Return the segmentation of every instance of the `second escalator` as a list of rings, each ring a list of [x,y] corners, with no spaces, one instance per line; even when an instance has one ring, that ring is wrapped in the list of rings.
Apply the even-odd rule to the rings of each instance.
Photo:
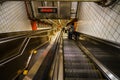
[[[64,76],[65,80],[104,80],[102,76],[102,75],[99,70],[95,68],[95,66],[91,61],[79,48],[75,43],[73,40],[64,39],[64,74],[65,74]]]

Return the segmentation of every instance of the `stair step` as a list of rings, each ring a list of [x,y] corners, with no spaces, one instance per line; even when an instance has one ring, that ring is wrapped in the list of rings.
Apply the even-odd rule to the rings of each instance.
[[[99,75],[97,70],[88,70],[84,69],[86,70],[78,69],[65,69],[65,77],[72,78],[100,78],[100,75]]]
[[[83,60],[88,61],[90,61],[86,58],[80,57],[82,58],[66,58],[63,60],[68,61],[68,60],[71,61],[85,61]]]
[[[65,64],[65,68],[68,69],[93,69],[93,64],[87,63],[82,63],[80,64]]]
[[[90,61],[88,60],[66,60],[65,63],[88,63]]]

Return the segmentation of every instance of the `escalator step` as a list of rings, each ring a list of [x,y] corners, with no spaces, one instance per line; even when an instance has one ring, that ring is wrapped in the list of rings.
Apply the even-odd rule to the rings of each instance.
[[[74,41],[64,40],[64,66],[65,76],[64,74],[65,80],[104,80],[106,79],[102,79],[100,74],[98,70],[96,70],[93,63],[89,63],[91,62],[88,58],[83,52],[83,51],[79,49],[76,45]],[[99,49],[95,49],[94,51],[100,51]],[[91,43],[90,46],[92,46]],[[85,44],[87,44],[86,42]]]
[[[91,47],[93,48],[89,47],[91,48],[86,48],[89,50],[93,51],[97,52],[95,51],[99,52],[102,50],[99,48],[95,48]]]
[[[86,70],[72,69],[65,69],[65,77],[68,78],[100,78],[100,75],[99,75],[97,70]]]
[[[88,63],[89,60],[66,60],[65,63]]]
[[[94,65],[91,63],[63,63],[66,65],[77,65],[75,66],[82,65]]]
[[[77,58],[79,57],[70,58],[68,57],[63,60],[68,61],[68,60],[73,61],[90,61],[86,58],[81,57]]]
[[[82,57],[78,57],[80,58],[76,57],[77,58],[73,57],[75,58],[68,57],[66,58],[64,58],[65,63],[88,63],[89,61],[89,59]]]
[[[80,64],[65,64],[65,68],[68,69],[93,69],[93,64],[86,63],[82,64],[84,63]]]
[[[65,63],[87,63],[89,62],[84,60],[82,61],[65,61]]]

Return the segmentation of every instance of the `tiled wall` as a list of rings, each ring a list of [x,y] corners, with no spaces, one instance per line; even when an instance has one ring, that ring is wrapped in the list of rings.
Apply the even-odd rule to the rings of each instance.
[[[30,22],[27,17],[27,14],[25,9],[25,5],[23,1],[7,1],[2,4],[0,4],[0,33],[11,32],[20,31],[31,30],[31,27]]]
[[[117,4],[113,7],[102,7],[92,2],[81,2],[79,5],[79,15],[78,30],[80,32],[91,35],[97,37],[98,37],[112,41],[120,43],[120,0],[118,4]]]

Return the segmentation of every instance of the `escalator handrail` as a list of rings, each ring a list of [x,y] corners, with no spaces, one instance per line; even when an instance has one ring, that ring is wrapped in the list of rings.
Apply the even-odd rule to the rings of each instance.
[[[14,40],[20,37],[27,37],[31,36],[45,32],[50,31],[50,29],[41,29],[43,30],[31,31],[25,31],[17,32],[15,33],[19,33],[19,36],[18,34],[14,34],[14,35],[2,38],[0,38],[0,42],[4,41],[3,42],[9,41],[14,39]],[[15,32],[10,32],[11,33],[7,33],[8,34],[13,33]],[[0,34],[3,35],[4,33]],[[27,33],[24,33],[25,32]],[[6,33],[5,33],[5,34],[6,34]]]
[[[41,65],[43,65],[45,62],[44,61],[46,57],[47,57],[49,52],[52,48],[54,45],[54,44],[57,40],[59,36],[59,35],[58,33],[54,39],[53,39],[49,45],[43,52],[38,60],[37,62],[36,60],[36,62],[33,66],[28,73],[24,78],[25,80],[29,78],[29,79],[34,80],[35,76],[36,76],[37,72]],[[38,65],[38,63],[39,63],[39,64]],[[37,65],[37,66],[36,67],[36,65]],[[33,70],[34,70],[34,71],[33,72]],[[43,72],[44,72],[44,71],[43,70]],[[40,80],[41,80],[41,79],[40,78]]]
[[[22,36],[23,35],[14,37],[12,36],[13,37],[9,37],[4,40],[4,39],[0,41],[0,44],[12,41],[19,39],[25,38],[24,39],[17,53],[17,54],[11,56],[6,58],[5,59],[0,61],[0,66],[2,66],[7,63],[13,60],[22,55],[23,55],[24,50],[25,50],[27,45],[28,45],[29,40],[31,39],[32,35],[25,35],[25,34]],[[37,33],[38,34],[45,32],[47,32],[42,30],[41,32]]]
[[[64,61],[62,60],[61,55],[63,57],[61,50],[63,48],[61,46],[62,46],[62,31],[58,39],[58,41],[57,41],[57,48],[56,48],[56,52],[55,52],[54,60],[53,60],[53,66],[52,66],[51,77],[50,77],[52,80],[63,80],[63,73],[60,73],[60,70],[59,69],[60,69],[60,67],[62,67],[63,64],[60,64],[60,61]],[[59,79],[60,76],[60,79]],[[61,65],[61,66],[60,65]],[[63,69],[63,68],[62,68]],[[62,70],[63,71],[63,70]]]
[[[7,63],[22,55],[30,39],[28,39],[26,38],[21,45],[20,49],[19,49],[18,53],[21,53],[19,54],[15,54],[17,55],[10,56],[10,59],[9,57],[1,62],[0,65],[1,66],[2,66]]]
[[[120,80],[120,78],[115,74],[107,68],[99,61],[95,58],[89,50],[87,50],[79,41],[78,45],[79,44],[78,46],[83,50],[83,53],[84,51],[86,55],[98,66],[101,71],[102,69],[103,75],[104,73],[106,77],[110,80]]]

